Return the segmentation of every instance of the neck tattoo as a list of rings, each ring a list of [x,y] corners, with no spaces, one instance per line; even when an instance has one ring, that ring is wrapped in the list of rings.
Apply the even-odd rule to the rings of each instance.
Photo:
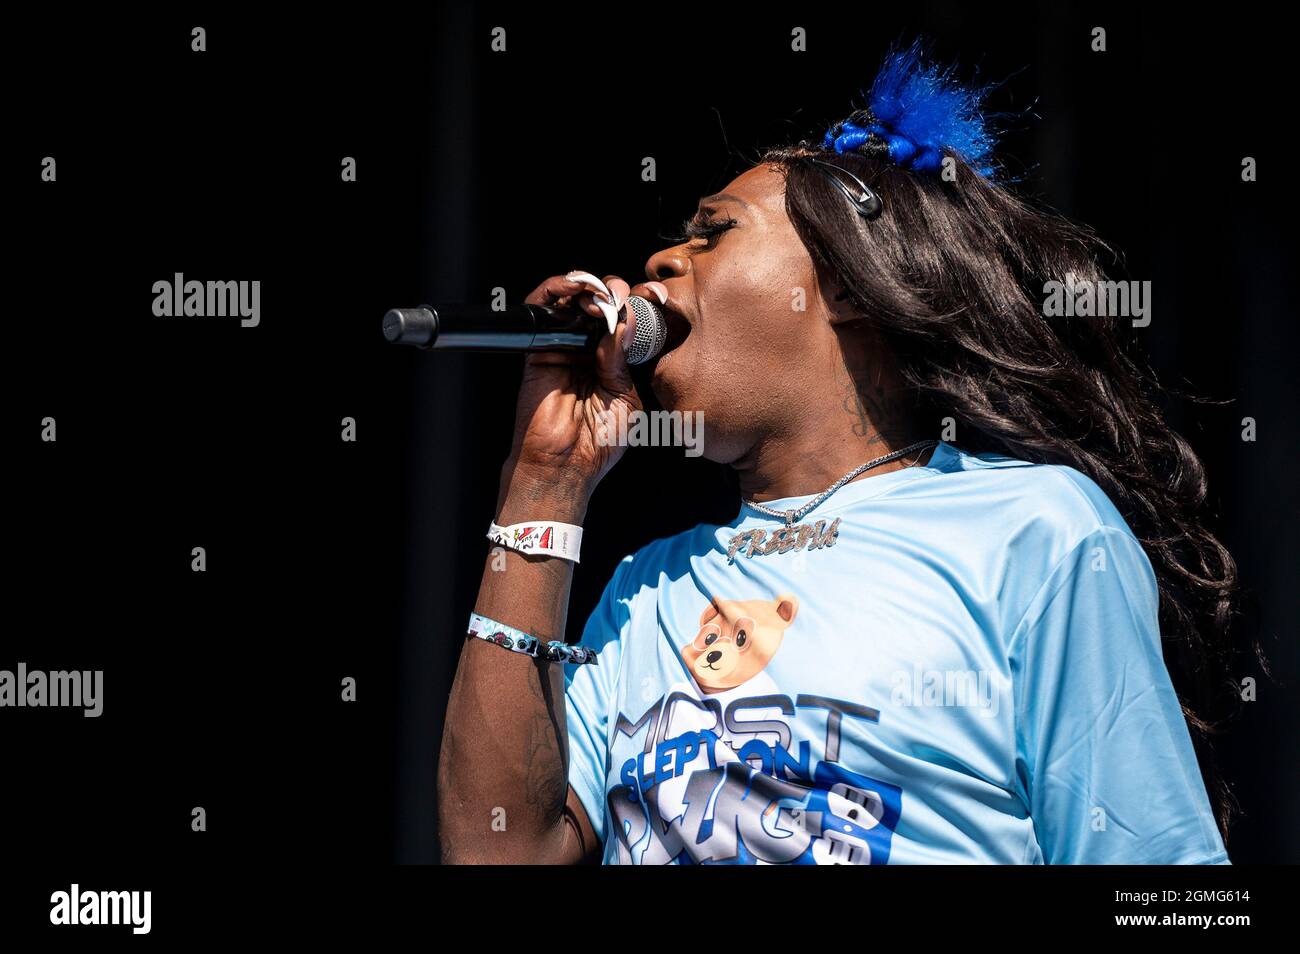
[[[824,519],[811,523],[795,523],[818,506],[849,481],[866,471],[909,454],[938,444],[938,440],[927,440],[915,443],[862,464],[839,479],[829,488],[799,508],[784,511],[776,510],[742,498],[744,504],[765,515],[784,520],[785,526],[772,532],[757,528],[739,533],[731,539],[728,550],[728,563],[734,562],[737,553],[743,548],[747,559],[756,555],[781,554],[794,550],[814,550],[832,547],[838,539],[841,517],[829,523]]]

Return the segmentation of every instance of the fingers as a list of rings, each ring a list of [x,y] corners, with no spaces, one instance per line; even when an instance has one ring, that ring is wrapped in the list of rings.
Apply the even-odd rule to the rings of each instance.
[[[566,277],[572,280],[583,282],[590,293],[579,298],[579,304],[591,314],[601,317],[605,322],[608,330],[612,335],[615,331],[618,320],[618,308],[620,304],[615,294],[604,281],[590,273],[578,271],[569,273]]]
[[[600,318],[605,316],[605,309],[611,306],[598,293],[584,292],[574,299],[575,305],[594,317]]]
[[[626,355],[626,342],[630,342],[635,326],[635,318],[631,309],[623,309],[627,319],[617,323],[614,335],[607,335],[599,342],[596,352],[596,378],[599,385],[613,395],[624,397],[634,406],[640,406]]]
[[[612,336],[607,336],[597,348],[596,379],[599,386],[613,396],[623,398],[634,407],[640,404],[623,348]]]
[[[565,274],[567,279],[580,282],[590,290],[598,294],[601,299],[607,301],[612,301],[612,296],[609,292],[609,288],[605,281],[588,272],[576,270]]]
[[[611,335],[602,340],[596,351],[598,379],[602,386],[616,394],[630,394],[635,400],[635,391],[626,357],[627,344],[631,342],[635,327],[635,313],[625,305],[631,292],[629,284],[617,275],[606,275],[602,282],[609,293],[608,297],[614,308],[615,320]],[[602,302],[606,297],[597,293]],[[607,318],[610,314],[608,309],[604,309]]]
[[[525,303],[564,307],[569,304],[595,317],[604,317],[612,328],[629,294],[629,287],[627,282],[615,275],[608,275],[603,280],[588,272],[574,271],[565,275],[549,277],[524,299]]]
[[[563,276],[552,276],[544,281],[531,293],[523,301],[528,304],[553,305],[562,299],[577,294],[583,290],[584,286],[581,282],[575,281]]]
[[[601,279],[590,273],[575,270],[566,274],[548,278],[525,299],[526,303],[553,306],[569,306],[581,309],[594,317],[603,317],[613,325],[613,333],[602,339],[596,351],[595,372],[600,386],[617,395],[628,395],[633,402],[637,400],[625,352],[625,343],[630,342],[635,328],[634,312],[625,307],[628,296],[634,292],[627,282],[616,275],[608,275]],[[639,294],[661,302],[665,296],[649,288],[659,283],[650,282],[636,287],[643,289]],[[572,359],[567,355],[555,363],[569,363]]]
[[[620,310],[631,293],[630,287],[627,282],[617,276],[611,275],[605,277],[605,282],[615,299],[614,303]]]

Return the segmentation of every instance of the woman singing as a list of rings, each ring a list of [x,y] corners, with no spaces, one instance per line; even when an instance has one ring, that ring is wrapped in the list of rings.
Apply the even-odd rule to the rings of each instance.
[[[977,92],[962,87],[913,48],[888,56],[864,107],[814,141],[772,150],[718,194],[703,198],[679,243],[650,257],[644,284],[554,276],[526,301],[623,315],[594,356],[529,355],[495,517],[499,546],[489,555],[449,704],[439,772],[442,857],[452,863],[1098,863],[1223,864],[1230,799],[1210,760],[1204,705],[1223,681],[1236,566],[1199,516],[1205,489],[1200,461],[1157,412],[1155,385],[1118,343],[1128,316],[1055,308],[1052,296],[1097,287],[1101,245],[1084,229],[1028,205],[1000,183]],[[621,561],[575,648],[562,646],[572,569],[590,494],[623,450],[606,439],[609,424],[642,413],[623,349],[631,334],[629,294],[661,302],[670,333],[653,372],[653,391],[665,410],[702,413],[704,457],[733,467],[741,492],[735,519],[651,542]]]

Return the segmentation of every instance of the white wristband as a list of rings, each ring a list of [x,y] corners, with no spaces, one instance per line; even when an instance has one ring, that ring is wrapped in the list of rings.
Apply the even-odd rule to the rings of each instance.
[[[525,553],[532,553],[550,556],[556,556],[578,563],[582,532],[582,527],[565,523],[546,521],[537,521],[501,527],[492,521],[487,536],[493,543]]]

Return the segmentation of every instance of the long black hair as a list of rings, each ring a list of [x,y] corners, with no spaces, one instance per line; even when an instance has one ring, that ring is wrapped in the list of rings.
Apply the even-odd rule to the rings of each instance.
[[[1164,653],[1224,841],[1238,807],[1212,753],[1211,738],[1241,699],[1231,668],[1241,647],[1235,633],[1239,581],[1233,557],[1205,523],[1206,476],[1196,452],[1166,422],[1158,402],[1166,395],[1145,363],[1138,359],[1115,317],[1047,318],[1042,291],[1049,282],[1077,285],[1107,280],[1099,261],[1112,250],[1088,229],[1020,198],[955,155],[948,155],[951,177],[918,174],[893,163],[878,141],[843,154],[808,141],[764,152],[760,158],[785,172],[785,211],[816,264],[838,278],[856,309],[892,350],[903,379],[917,394],[929,425],[951,417],[956,423],[956,445],[971,453],[994,452],[1037,463],[1069,465],[1094,480],[1118,508],[1147,553],[1158,581]],[[853,172],[886,199],[879,217],[865,222],[811,157]],[[1267,669],[1256,640],[1253,653]]]

